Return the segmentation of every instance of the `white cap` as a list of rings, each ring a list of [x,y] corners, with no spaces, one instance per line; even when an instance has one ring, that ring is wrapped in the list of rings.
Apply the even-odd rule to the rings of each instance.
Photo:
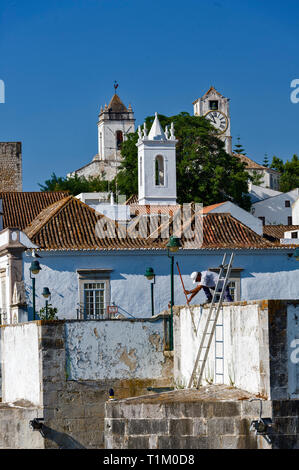
[[[198,275],[198,272],[192,272],[192,275],[191,273],[190,277],[193,281],[193,284],[196,284],[196,279]]]

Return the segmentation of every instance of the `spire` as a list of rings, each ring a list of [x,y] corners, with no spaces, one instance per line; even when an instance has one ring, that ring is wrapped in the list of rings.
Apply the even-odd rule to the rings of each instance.
[[[149,134],[148,137],[149,140],[167,140],[164,133],[158,118],[157,111],[155,114],[155,118]]]

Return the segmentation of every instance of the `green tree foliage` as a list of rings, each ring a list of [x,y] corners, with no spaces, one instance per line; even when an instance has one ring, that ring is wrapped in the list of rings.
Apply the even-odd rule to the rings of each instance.
[[[233,151],[233,152],[238,154],[241,155],[246,155],[246,154],[245,150],[240,142],[240,136],[238,136],[237,139],[237,144],[235,144]]]
[[[171,117],[158,115],[162,128],[174,122],[175,134],[178,141],[176,149],[177,163],[177,194],[179,203],[200,202],[206,206],[215,203],[230,200],[246,209],[250,208],[250,200],[248,194],[248,182],[249,176],[245,169],[245,164],[235,157],[226,153],[224,147],[224,143],[218,138],[214,129],[205,118],[192,116],[185,112]],[[121,169],[117,177],[117,185],[120,192],[129,196],[138,192],[137,142],[138,138],[137,132],[128,136],[128,140],[123,142],[121,151],[123,158]],[[155,117],[151,116],[146,118],[146,126],[149,131]]]
[[[280,159],[278,157],[274,156],[272,160],[271,167],[281,173],[280,184],[280,191],[287,192],[291,190],[299,187],[299,157],[295,154],[289,162],[288,159],[285,163]]]
[[[99,177],[92,177],[88,178],[81,176],[75,175],[71,177],[58,177],[54,172],[50,178],[43,183],[45,184],[39,184],[41,191],[66,191],[70,194],[75,196],[83,192],[103,192],[114,189],[114,184],[110,184],[109,188],[109,181],[104,181]]]
[[[253,174],[250,175],[250,181],[251,181],[253,185],[259,186],[263,183],[264,179],[263,174],[257,171],[253,171]]]
[[[265,154],[264,159],[262,164],[263,166],[268,168],[269,166],[269,161],[268,156],[269,155]]]

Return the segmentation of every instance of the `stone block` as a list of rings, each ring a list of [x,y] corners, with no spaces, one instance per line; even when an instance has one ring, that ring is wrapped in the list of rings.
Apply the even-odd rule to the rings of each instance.
[[[128,435],[138,435],[159,434],[166,434],[168,431],[168,422],[165,420],[159,420],[139,419],[133,419],[128,422],[128,432],[127,430]]]
[[[149,441],[149,437],[142,436],[138,436],[132,437],[134,436],[129,436],[128,439],[128,444],[127,448],[130,449],[148,449],[150,448]]]
[[[193,420],[189,418],[182,418],[180,419],[170,419],[169,422],[169,432],[170,436],[187,436],[185,435],[191,436],[193,433]]]
[[[223,436],[222,439],[222,448],[225,449],[237,449],[238,447],[238,437],[236,436]]]
[[[165,407],[161,404],[154,404],[142,403],[144,404],[140,405],[141,409],[141,414],[140,416],[136,416],[136,412],[134,417],[148,418],[151,419],[161,419],[165,417]]]
[[[124,420],[114,419],[108,419],[110,420],[105,420],[105,428],[108,429],[109,429],[109,433],[115,434],[118,435],[124,435],[125,433],[125,422]]]
[[[207,424],[207,420],[203,418],[194,418],[193,421],[193,436],[206,435],[207,433],[208,426]]]
[[[234,420],[233,418],[213,418],[208,420],[208,433],[209,437],[221,435],[233,435],[235,431]]]
[[[185,437],[163,436],[158,436],[158,449],[209,449],[209,437],[190,437],[192,436]]]
[[[274,419],[273,426],[273,432],[276,433],[286,434],[290,435],[294,434],[299,433],[299,418],[297,417],[289,417],[281,418],[283,417],[278,417]]]

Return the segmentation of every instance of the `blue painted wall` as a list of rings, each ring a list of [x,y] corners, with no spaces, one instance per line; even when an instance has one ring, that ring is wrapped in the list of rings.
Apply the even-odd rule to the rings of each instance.
[[[111,273],[111,302],[119,306],[119,312],[137,317],[146,317],[151,315],[150,283],[144,276],[146,267],[153,267],[156,273],[155,294],[155,314],[166,309],[170,298],[170,262],[166,252],[157,252],[142,251],[136,252],[121,251],[117,252],[79,252],[75,253],[41,252],[40,264],[42,269],[36,278],[36,299],[37,311],[44,306],[45,301],[41,295],[44,286],[49,287],[52,293],[51,304],[58,308],[59,318],[75,318],[79,300],[78,278],[77,269],[94,269],[107,268],[114,269]],[[234,267],[242,268],[241,279],[241,300],[276,299],[299,299],[299,262],[289,256],[294,250],[273,250],[261,251],[247,250],[235,252]],[[194,287],[189,276],[192,271],[205,270],[212,267],[216,267],[222,262],[223,252],[214,250],[185,251],[175,254],[175,261],[179,262],[186,289],[190,289]],[[24,254],[24,277],[29,306],[29,320],[32,314],[32,300],[31,281],[29,275],[29,267],[32,260],[31,256]],[[177,271],[175,264],[175,305],[185,304],[185,298]],[[204,301],[204,295],[201,291],[193,300],[192,304],[198,304]]]

